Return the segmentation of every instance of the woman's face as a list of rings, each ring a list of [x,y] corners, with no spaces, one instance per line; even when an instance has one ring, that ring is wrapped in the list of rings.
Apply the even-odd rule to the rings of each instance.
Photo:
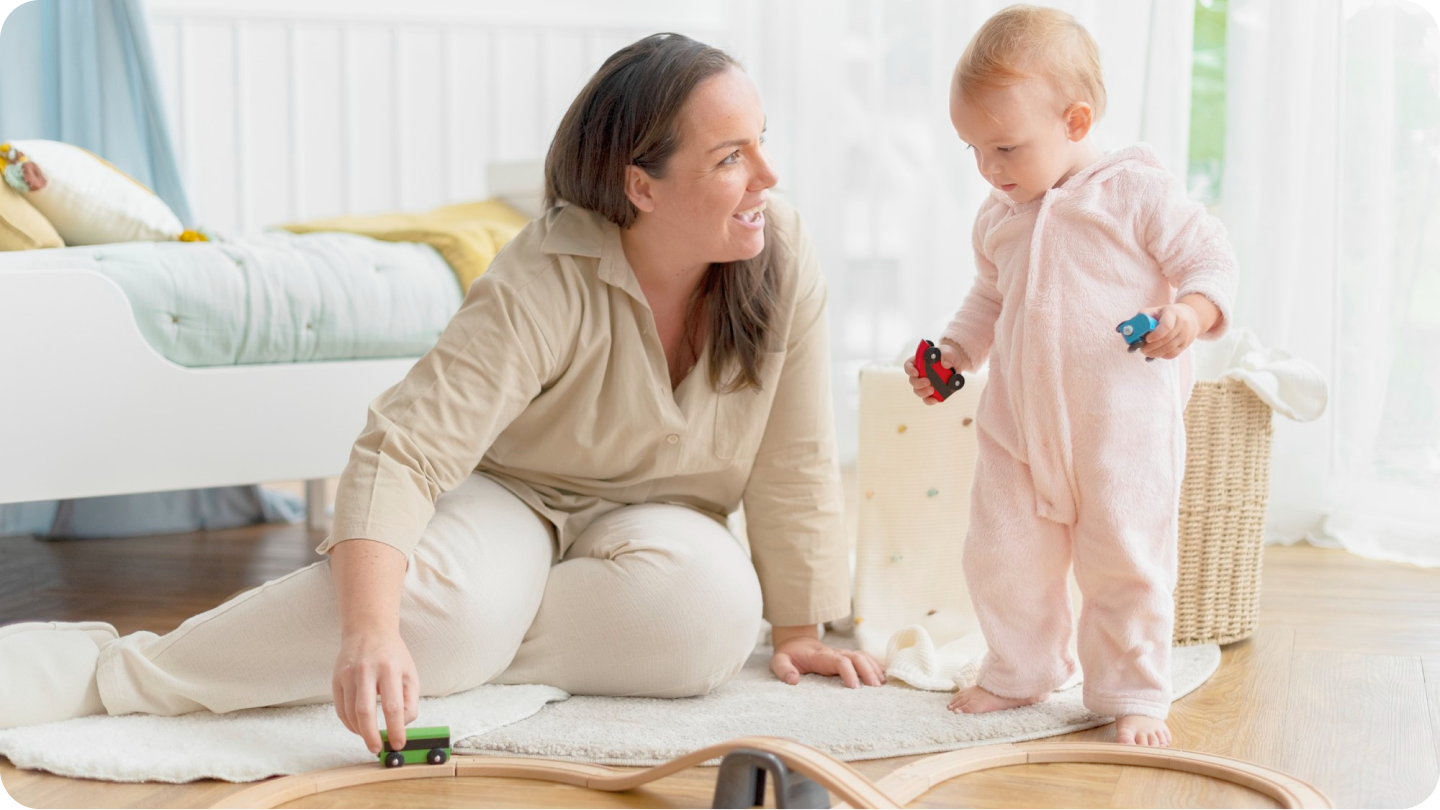
[[[764,247],[765,205],[768,191],[778,180],[763,148],[765,118],[756,87],[743,71],[733,67],[698,84],[679,115],[679,146],[669,159],[663,178],[643,177],[648,196],[637,202],[643,215],[666,227],[655,231],[667,234],[671,254],[702,265],[754,258]]]

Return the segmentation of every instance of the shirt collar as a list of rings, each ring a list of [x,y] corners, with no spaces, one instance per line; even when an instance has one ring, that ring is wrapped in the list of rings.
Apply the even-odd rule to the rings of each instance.
[[[642,303],[647,303],[633,270],[625,256],[621,242],[619,227],[598,213],[572,204],[561,204],[549,212],[550,226],[541,248],[546,254],[580,256],[598,259],[597,275],[602,281],[623,290]]]

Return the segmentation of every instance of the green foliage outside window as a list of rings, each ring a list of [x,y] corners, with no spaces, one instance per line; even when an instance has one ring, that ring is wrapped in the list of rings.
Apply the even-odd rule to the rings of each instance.
[[[1196,0],[1194,25],[1192,91],[1188,164],[1189,189],[1192,196],[1211,207],[1219,202],[1222,188],[1225,133],[1225,76],[1226,30],[1228,0]]]

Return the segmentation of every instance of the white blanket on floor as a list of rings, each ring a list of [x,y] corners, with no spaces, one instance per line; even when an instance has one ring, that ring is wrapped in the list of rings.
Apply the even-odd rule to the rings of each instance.
[[[0,752],[19,768],[46,770],[59,775],[125,782],[154,781],[180,783],[209,778],[240,782],[376,761],[357,736],[346,730],[336,717],[332,703],[301,707],[250,709],[221,715],[203,711],[169,718],[149,715],[96,716],[0,731]],[[554,687],[534,685],[507,686],[489,685],[441,698],[422,698],[415,727],[450,726],[452,747],[463,740],[532,716],[548,703],[566,700],[567,693]]]
[[[890,638],[884,659],[887,677],[897,679],[917,688],[930,691],[952,692],[957,689],[974,685],[987,647],[982,634],[977,632],[966,635],[937,647],[924,627],[913,625],[897,630]],[[1064,691],[1082,682],[1082,672],[1078,670],[1054,691]],[[1074,641],[1072,637],[1072,657]]]

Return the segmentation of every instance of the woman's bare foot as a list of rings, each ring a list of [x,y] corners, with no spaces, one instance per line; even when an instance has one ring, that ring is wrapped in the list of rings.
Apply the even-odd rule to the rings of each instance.
[[[1115,743],[1130,744],[1154,747],[1170,747],[1172,739],[1168,727],[1164,721],[1156,718],[1139,715],[1130,715],[1117,718],[1115,725],[1116,730]]]
[[[1015,699],[998,696],[978,686],[970,686],[959,690],[948,705],[948,709],[953,712],[958,711],[964,713],[983,713],[1015,708],[1042,702],[1048,699],[1048,694],[1040,697]]]

